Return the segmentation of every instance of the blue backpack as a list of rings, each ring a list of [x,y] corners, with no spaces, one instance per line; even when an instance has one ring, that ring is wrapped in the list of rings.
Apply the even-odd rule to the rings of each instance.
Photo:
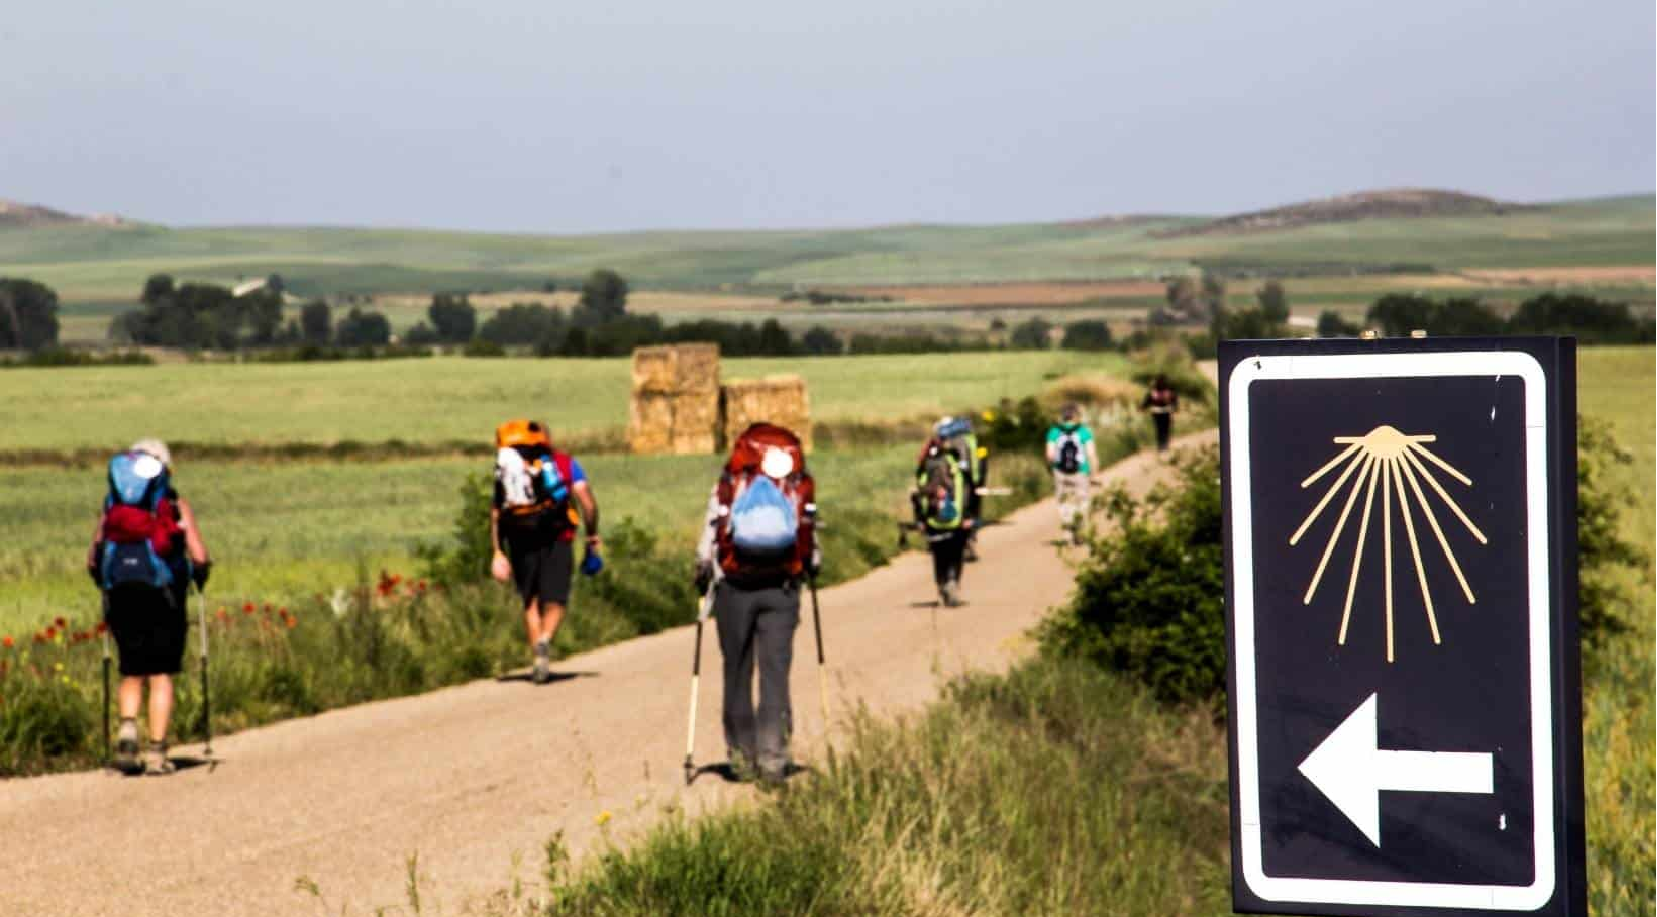
[[[169,472],[159,460],[145,453],[125,452],[112,457],[108,467],[108,494],[105,500],[98,553],[99,579],[104,590],[133,585],[164,589],[175,582],[174,571],[161,554],[177,529],[171,514],[174,510],[168,496],[171,489]],[[156,541],[163,543],[160,551]]]
[[[793,503],[769,476],[756,473],[732,503],[729,526],[731,542],[741,560],[748,562],[773,562],[794,552],[798,538],[799,520]]]

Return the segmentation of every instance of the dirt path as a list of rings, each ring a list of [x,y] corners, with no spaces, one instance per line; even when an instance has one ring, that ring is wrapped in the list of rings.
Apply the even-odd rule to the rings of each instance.
[[[213,917],[323,913],[315,899],[295,889],[301,877],[317,883],[330,905],[327,913],[372,914],[377,907],[404,905],[408,858],[416,852],[427,913],[458,914],[478,896],[542,876],[545,841],[560,830],[576,856],[602,837],[621,838],[648,825],[670,804],[695,812],[753,792],[707,774],[686,790],[681,771],[692,633],[684,627],[584,654],[555,668],[582,675],[538,688],[523,682],[478,682],[408,698],[364,705],[239,733],[216,742],[220,765],[187,770],[167,779],[124,779],[105,773],[74,774],[0,783],[0,914],[36,915]],[[867,576],[821,593],[832,719],[861,703],[879,715],[916,707],[935,698],[942,679],[968,668],[1001,669],[1025,650],[1024,630],[1068,594],[1073,574],[1052,543],[1058,534],[1055,508],[1048,501],[1025,509],[980,536],[984,561],[968,568],[963,584],[967,607],[935,610],[928,558],[914,551]],[[809,763],[822,742],[811,627],[805,620],[797,635],[794,688],[799,756]],[[708,637],[697,746],[697,762],[720,761],[718,649]],[[1103,477],[1142,490],[1167,469],[1143,454],[1108,469]],[[1181,442],[1213,441],[1212,431]]]

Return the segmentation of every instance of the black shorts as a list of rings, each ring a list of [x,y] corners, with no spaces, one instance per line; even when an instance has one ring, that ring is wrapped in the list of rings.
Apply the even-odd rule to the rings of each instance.
[[[541,602],[568,606],[574,563],[573,543],[569,541],[555,541],[529,547],[520,551],[508,545],[515,585],[525,603],[534,598]]]
[[[110,591],[105,618],[118,649],[120,674],[124,676],[141,676],[179,673],[182,669],[187,623],[187,607],[172,591],[141,586],[124,586]]]

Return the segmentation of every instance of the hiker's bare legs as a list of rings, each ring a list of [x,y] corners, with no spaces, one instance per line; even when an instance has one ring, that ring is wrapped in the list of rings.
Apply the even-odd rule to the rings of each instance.
[[[171,676],[166,674],[149,675],[149,730],[151,741],[158,744],[165,741],[174,703],[174,690]]]
[[[123,720],[136,720],[143,705],[144,689],[147,681],[149,689],[148,718],[150,739],[157,743],[165,740],[175,699],[172,678],[166,674],[147,676],[123,676],[118,687],[118,699],[119,717]]]
[[[540,638],[550,645],[563,620],[565,608],[561,603],[544,603],[542,608]]]
[[[137,720],[143,699],[144,676],[121,676],[117,694],[119,714],[120,719],[130,719]]]
[[[556,603],[547,603],[543,606],[538,598],[532,598],[526,602],[525,609],[526,630],[531,648],[544,639],[549,645],[561,625],[566,606]]]

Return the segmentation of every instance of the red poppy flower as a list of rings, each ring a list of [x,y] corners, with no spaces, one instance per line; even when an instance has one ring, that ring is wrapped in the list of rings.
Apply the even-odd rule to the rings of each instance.
[[[95,632],[100,636],[106,633],[108,629],[108,625],[104,622],[101,622],[96,625]]]
[[[243,613],[251,614],[255,607],[253,603],[249,602],[244,603],[242,610],[245,612]]]
[[[6,648],[10,648],[14,646],[14,639],[12,636],[8,635],[0,639],[0,645],[2,645]]]
[[[57,629],[66,629],[67,624],[66,619],[60,616],[54,619],[54,624]]]
[[[49,641],[55,639],[57,632],[57,628],[54,626],[48,626],[44,632],[44,639]]]

